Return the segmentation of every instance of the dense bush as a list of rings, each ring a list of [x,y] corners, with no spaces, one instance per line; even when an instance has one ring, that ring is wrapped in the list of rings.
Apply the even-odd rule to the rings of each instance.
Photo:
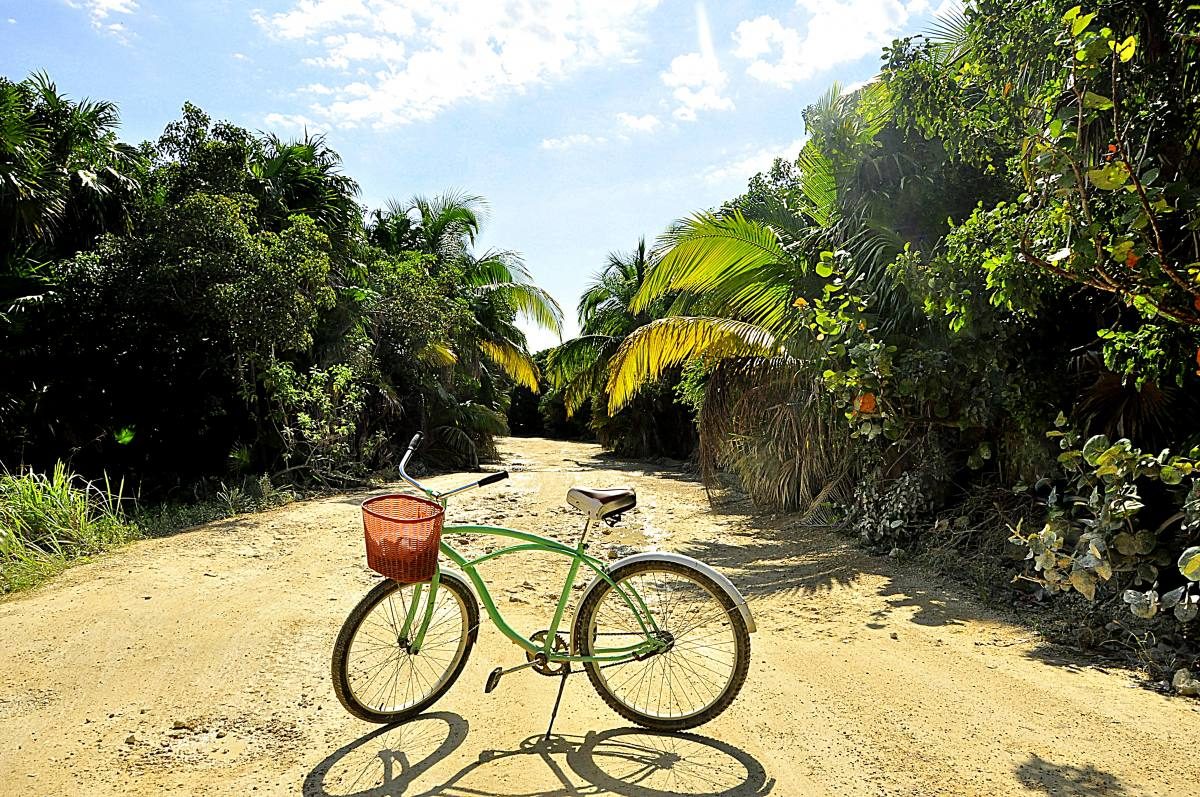
[[[214,496],[230,484],[263,473],[301,483],[347,483],[392,463],[397,447],[419,428],[428,432],[428,456],[449,465],[474,465],[494,452],[492,437],[502,431],[510,384],[538,387],[538,374],[514,321],[519,313],[556,330],[561,316],[553,300],[530,283],[520,259],[508,251],[474,251],[485,208],[482,198],[453,193],[377,210],[365,221],[355,182],[340,171],[340,159],[319,136],[291,142],[214,122],[190,103],[157,141],[133,148],[116,141],[117,110],[111,104],[68,100],[42,75],[17,83],[0,80],[0,224],[7,232],[0,259],[0,463],[42,471],[65,459],[84,474],[111,473],[130,481],[144,498]]]

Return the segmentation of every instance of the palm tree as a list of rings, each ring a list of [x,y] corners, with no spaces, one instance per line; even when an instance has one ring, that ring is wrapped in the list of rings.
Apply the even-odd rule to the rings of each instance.
[[[140,152],[116,139],[119,116],[114,103],[68,99],[44,73],[36,73],[18,84],[0,78],[0,314],[45,287],[38,273],[41,263],[68,256],[92,244],[101,233],[129,230],[130,212],[146,163]]]
[[[836,86],[805,114],[810,138],[796,160],[800,175],[797,188],[777,196],[759,193],[752,201],[681,220],[659,240],[661,255],[628,306],[632,312],[643,312],[653,304],[668,302],[665,315],[632,331],[611,358],[606,386],[610,413],[621,409],[670,369],[699,360],[709,374],[699,419],[702,467],[710,477],[720,464],[733,465],[759,500],[789,507],[812,502],[846,473],[845,447],[835,409],[821,383],[827,335],[810,333],[807,320],[797,307],[852,285],[875,298],[872,307],[901,301],[884,268],[900,250],[874,218],[886,205],[870,179],[877,171],[875,144],[890,111],[886,89],[873,85],[849,95]],[[832,283],[832,258],[843,264],[837,283]]]
[[[416,245],[418,250],[434,256],[437,268],[457,270],[456,282],[462,285],[475,321],[456,355],[465,364],[481,365],[477,358],[470,358],[468,348],[478,351],[514,381],[537,392],[539,371],[528,353],[525,336],[515,324],[516,317],[521,316],[556,334],[561,334],[562,313],[558,304],[547,292],[533,284],[529,273],[520,255],[512,251],[492,249],[476,254],[473,247],[486,219],[487,205],[483,198],[457,191],[450,191],[433,197],[415,196],[406,208],[392,202],[384,211],[375,211],[368,232],[369,239],[387,251],[399,251],[391,247]]]
[[[306,133],[301,140],[286,142],[272,134],[265,137],[247,165],[253,188],[259,199],[259,211],[268,227],[277,230],[282,228],[292,214],[303,214],[313,219],[329,237],[337,251],[345,251],[351,239],[362,227],[362,210],[358,204],[359,187],[353,179],[341,173],[341,157],[328,146],[323,135],[310,136]]]
[[[139,187],[138,177],[146,162],[134,149],[115,140],[119,117],[115,104],[84,99],[77,102],[65,97],[45,73],[36,73],[17,85],[0,78],[0,230],[0,262],[10,263],[18,253],[30,252],[45,258],[72,254],[101,233],[128,227],[130,201]]]
[[[645,241],[643,237],[631,254],[610,253],[605,267],[595,275],[580,300],[577,311],[581,334],[550,351],[547,361],[547,377],[553,386],[563,391],[563,400],[569,415],[573,415],[596,395],[602,394],[607,380],[609,361],[629,335],[652,320],[652,310],[636,312],[631,309],[632,301],[642,286],[650,265]]]
[[[681,454],[690,450],[687,431],[691,426],[691,418],[676,403],[669,385],[660,385],[655,394],[641,394],[624,412],[611,414],[606,411],[607,398],[605,393],[610,361],[627,338],[666,310],[667,302],[657,301],[635,311],[632,304],[652,270],[652,259],[643,237],[630,253],[609,253],[605,267],[595,275],[580,299],[577,311],[582,334],[552,350],[547,359],[547,375],[552,386],[561,391],[567,414],[573,415],[590,402],[595,402],[592,423],[603,445],[633,454],[664,453],[664,445]],[[673,427],[684,427],[684,434],[673,434]],[[680,448],[678,437],[686,439]]]

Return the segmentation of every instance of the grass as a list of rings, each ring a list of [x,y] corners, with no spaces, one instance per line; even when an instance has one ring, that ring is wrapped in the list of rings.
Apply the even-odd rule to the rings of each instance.
[[[27,589],[97,554],[144,536],[163,536],[188,527],[285,504],[297,498],[291,491],[277,489],[266,476],[231,487],[223,486],[211,499],[195,504],[173,504],[139,508],[134,500],[124,495],[124,483],[92,482],[72,473],[60,461],[50,473],[0,473],[0,595]]]
[[[126,517],[122,507],[124,485],[99,484],[84,480],[68,472],[61,462],[49,473],[0,473],[0,594],[28,588],[63,570],[74,562],[141,536],[139,528]]]
[[[183,529],[247,513],[262,511],[289,503],[300,497],[291,490],[279,488],[272,484],[268,476],[263,475],[255,479],[245,481],[240,485],[227,487],[223,484],[213,497],[197,503],[183,504],[162,504],[140,510],[136,513],[135,522],[146,536],[165,536]]]

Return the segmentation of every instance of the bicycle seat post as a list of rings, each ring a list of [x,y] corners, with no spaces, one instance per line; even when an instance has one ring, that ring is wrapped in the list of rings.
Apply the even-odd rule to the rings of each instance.
[[[586,539],[590,531],[593,521],[590,515],[586,520],[582,531],[577,543],[577,547],[581,552],[584,548],[586,543]]]

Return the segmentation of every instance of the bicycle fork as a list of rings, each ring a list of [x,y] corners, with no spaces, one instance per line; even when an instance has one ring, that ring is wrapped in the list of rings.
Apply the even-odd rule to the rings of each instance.
[[[412,602],[406,614],[400,633],[400,644],[405,645],[408,653],[415,655],[419,653],[432,618],[437,592],[440,582],[440,566],[435,566],[434,574],[428,585],[425,607],[414,638],[409,637],[419,612],[421,601],[422,593],[426,585],[420,582],[414,586]]]

